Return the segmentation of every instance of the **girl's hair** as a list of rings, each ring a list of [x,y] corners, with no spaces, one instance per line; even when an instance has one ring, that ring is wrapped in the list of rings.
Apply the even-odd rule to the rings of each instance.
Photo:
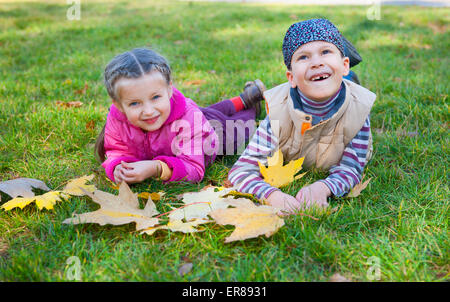
[[[131,79],[136,79],[153,71],[159,71],[163,76],[169,85],[171,82],[171,69],[166,59],[155,51],[145,48],[137,48],[120,54],[113,58],[107,65],[104,72],[104,83],[108,93],[111,98],[116,101],[120,101],[116,85],[117,81],[122,78]],[[105,159],[104,138],[105,130],[105,125],[96,140],[95,149],[95,154],[99,160],[103,162]]]

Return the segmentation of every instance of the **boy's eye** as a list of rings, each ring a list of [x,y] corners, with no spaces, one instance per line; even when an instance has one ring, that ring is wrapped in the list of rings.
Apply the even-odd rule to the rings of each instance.
[[[306,55],[302,55],[298,57],[297,60],[303,60],[307,59],[307,56]]]
[[[332,52],[328,49],[326,49],[322,51],[322,54],[327,54]]]

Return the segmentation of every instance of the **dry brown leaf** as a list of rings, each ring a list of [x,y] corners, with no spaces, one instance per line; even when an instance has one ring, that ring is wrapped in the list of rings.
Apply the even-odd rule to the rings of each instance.
[[[136,194],[132,192],[126,182],[122,182],[119,188],[119,195],[115,195],[98,190],[96,190],[92,193],[82,189],[86,195],[92,198],[92,200],[100,205],[100,209],[95,211],[81,214],[74,214],[74,218],[68,218],[62,222],[68,224],[91,223],[97,223],[101,225],[109,224],[116,225],[120,225],[135,222],[136,224],[136,230],[142,230],[156,225],[159,221],[157,218],[152,217],[159,214],[154,203],[149,199],[144,209],[139,209],[139,202]]]
[[[239,205],[235,208],[218,209],[209,214],[218,224],[225,225],[233,225],[236,227],[232,234],[225,239],[225,243],[257,237],[261,235],[268,237],[274,234],[278,229],[284,225],[284,220],[282,219],[276,214],[279,210],[270,206],[265,205],[261,206],[257,206],[247,200],[247,205]]]
[[[182,200],[185,206],[179,208],[170,213],[168,217],[172,220],[180,220],[184,219],[187,221],[189,221],[196,218],[201,219],[205,219],[211,211],[221,208],[225,208],[229,206],[228,199],[222,197],[232,190],[229,188],[223,188],[211,186],[207,186],[202,190],[198,192],[190,192],[183,194],[179,196]]]
[[[201,85],[205,83],[206,83],[206,81],[201,79],[197,79],[199,80],[193,80],[184,82],[184,85],[188,86],[192,86]]]
[[[66,108],[70,108],[74,107],[75,108],[80,107],[84,104],[82,102],[78,101],[66,102],[60,101],[56,101],[56,105]]]
[[[10,180],[0,182],[0,191],[4,192],[13,198],[15,198],[19,196],[24,197],[31,197],[36,196],[32,190],[34,188],[40,189],[46,191],[52,190],[44,183],[40,180],[29,178],[18,178]]]
[[[86,83],[85,83],[83,88],[78,90],[75,90],[75,94],[78,94],[82,95],[86,94],[86,92],[88,88],[88,84]]]
[[[95,124],[96,124],[95,120],[91,120],[87,122],[85,126],[85,129],[88,131],[94,131],[95,129]]]
[[[268,167],[267,167],[259,162],[258,163],[260,170],[260,172],[266,182],[275,187],[279,188],[284,186],[304,176],[305,173],[295,176],[296,173],[301,170],[304,158],[303,157],[296,160],[292,160],[287,164],[283,166],[283,154],[280,148],[272,157],[267,157]]]
[[[187,222],[183,222],[183,221],[178,219],[176,220],[170,220],[166,225],[162,225],[154,227],[150,227],[140,232],[142,233],[139,234],[146,234],[151,235],[158,230],[165,229],[175,232],[191,233],[195,232],[199,232],[199,230],[195,228],[194,227],[199,225],[213,222],[212,220],[202,219],[195,219],[191,221]]]
[[[355,186],[347,196],[353,198],[359,196],[362,191],[363,190],[365,189],[372,178],[370,178],[363,182],[362,180],[364,179],[364,174],[361,181],[361,182],[356,185]]]

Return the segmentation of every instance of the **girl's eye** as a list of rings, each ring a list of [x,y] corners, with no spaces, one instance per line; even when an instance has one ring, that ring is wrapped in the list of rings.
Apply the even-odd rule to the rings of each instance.
[[[300,56],[299,56],[297,60],[303,60],[307,59],[307,56],[306,55],[302,55]]]
[[[156,95],[152,97],[152,100],[156,100],[160,98],[160,96],[158,95]]]
[[[138,105],[138,102],[132,102],[128,105],[131,107],[131,106],[135,106]]]
[[[331,51],[327,49],[325,50],[324,51],[323,49],[322,54],[326,54],[331,53]]]

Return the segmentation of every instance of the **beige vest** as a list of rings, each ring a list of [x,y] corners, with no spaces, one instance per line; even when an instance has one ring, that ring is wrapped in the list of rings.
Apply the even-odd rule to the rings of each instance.
[[[363,126],[377,95],[365,88],[350,81],[344,79],[346,90],[345,100],[341,107],[331,118],[311,127],[302,133],[302,124],[312,122],[312,116],[294,108],[290,93],[290,86],[289,82],[282,84],[264,92],[265,99],[272,130],[278,141],[286,162],[303,157],[305,157],[303,166],[307,168],[314,166],[320,169],[328,170],[331,166],[339,163],[346,146],[355,136]],[[366,161],[370,159],[372,152],[372,137],[370,133],[368,150]]]

